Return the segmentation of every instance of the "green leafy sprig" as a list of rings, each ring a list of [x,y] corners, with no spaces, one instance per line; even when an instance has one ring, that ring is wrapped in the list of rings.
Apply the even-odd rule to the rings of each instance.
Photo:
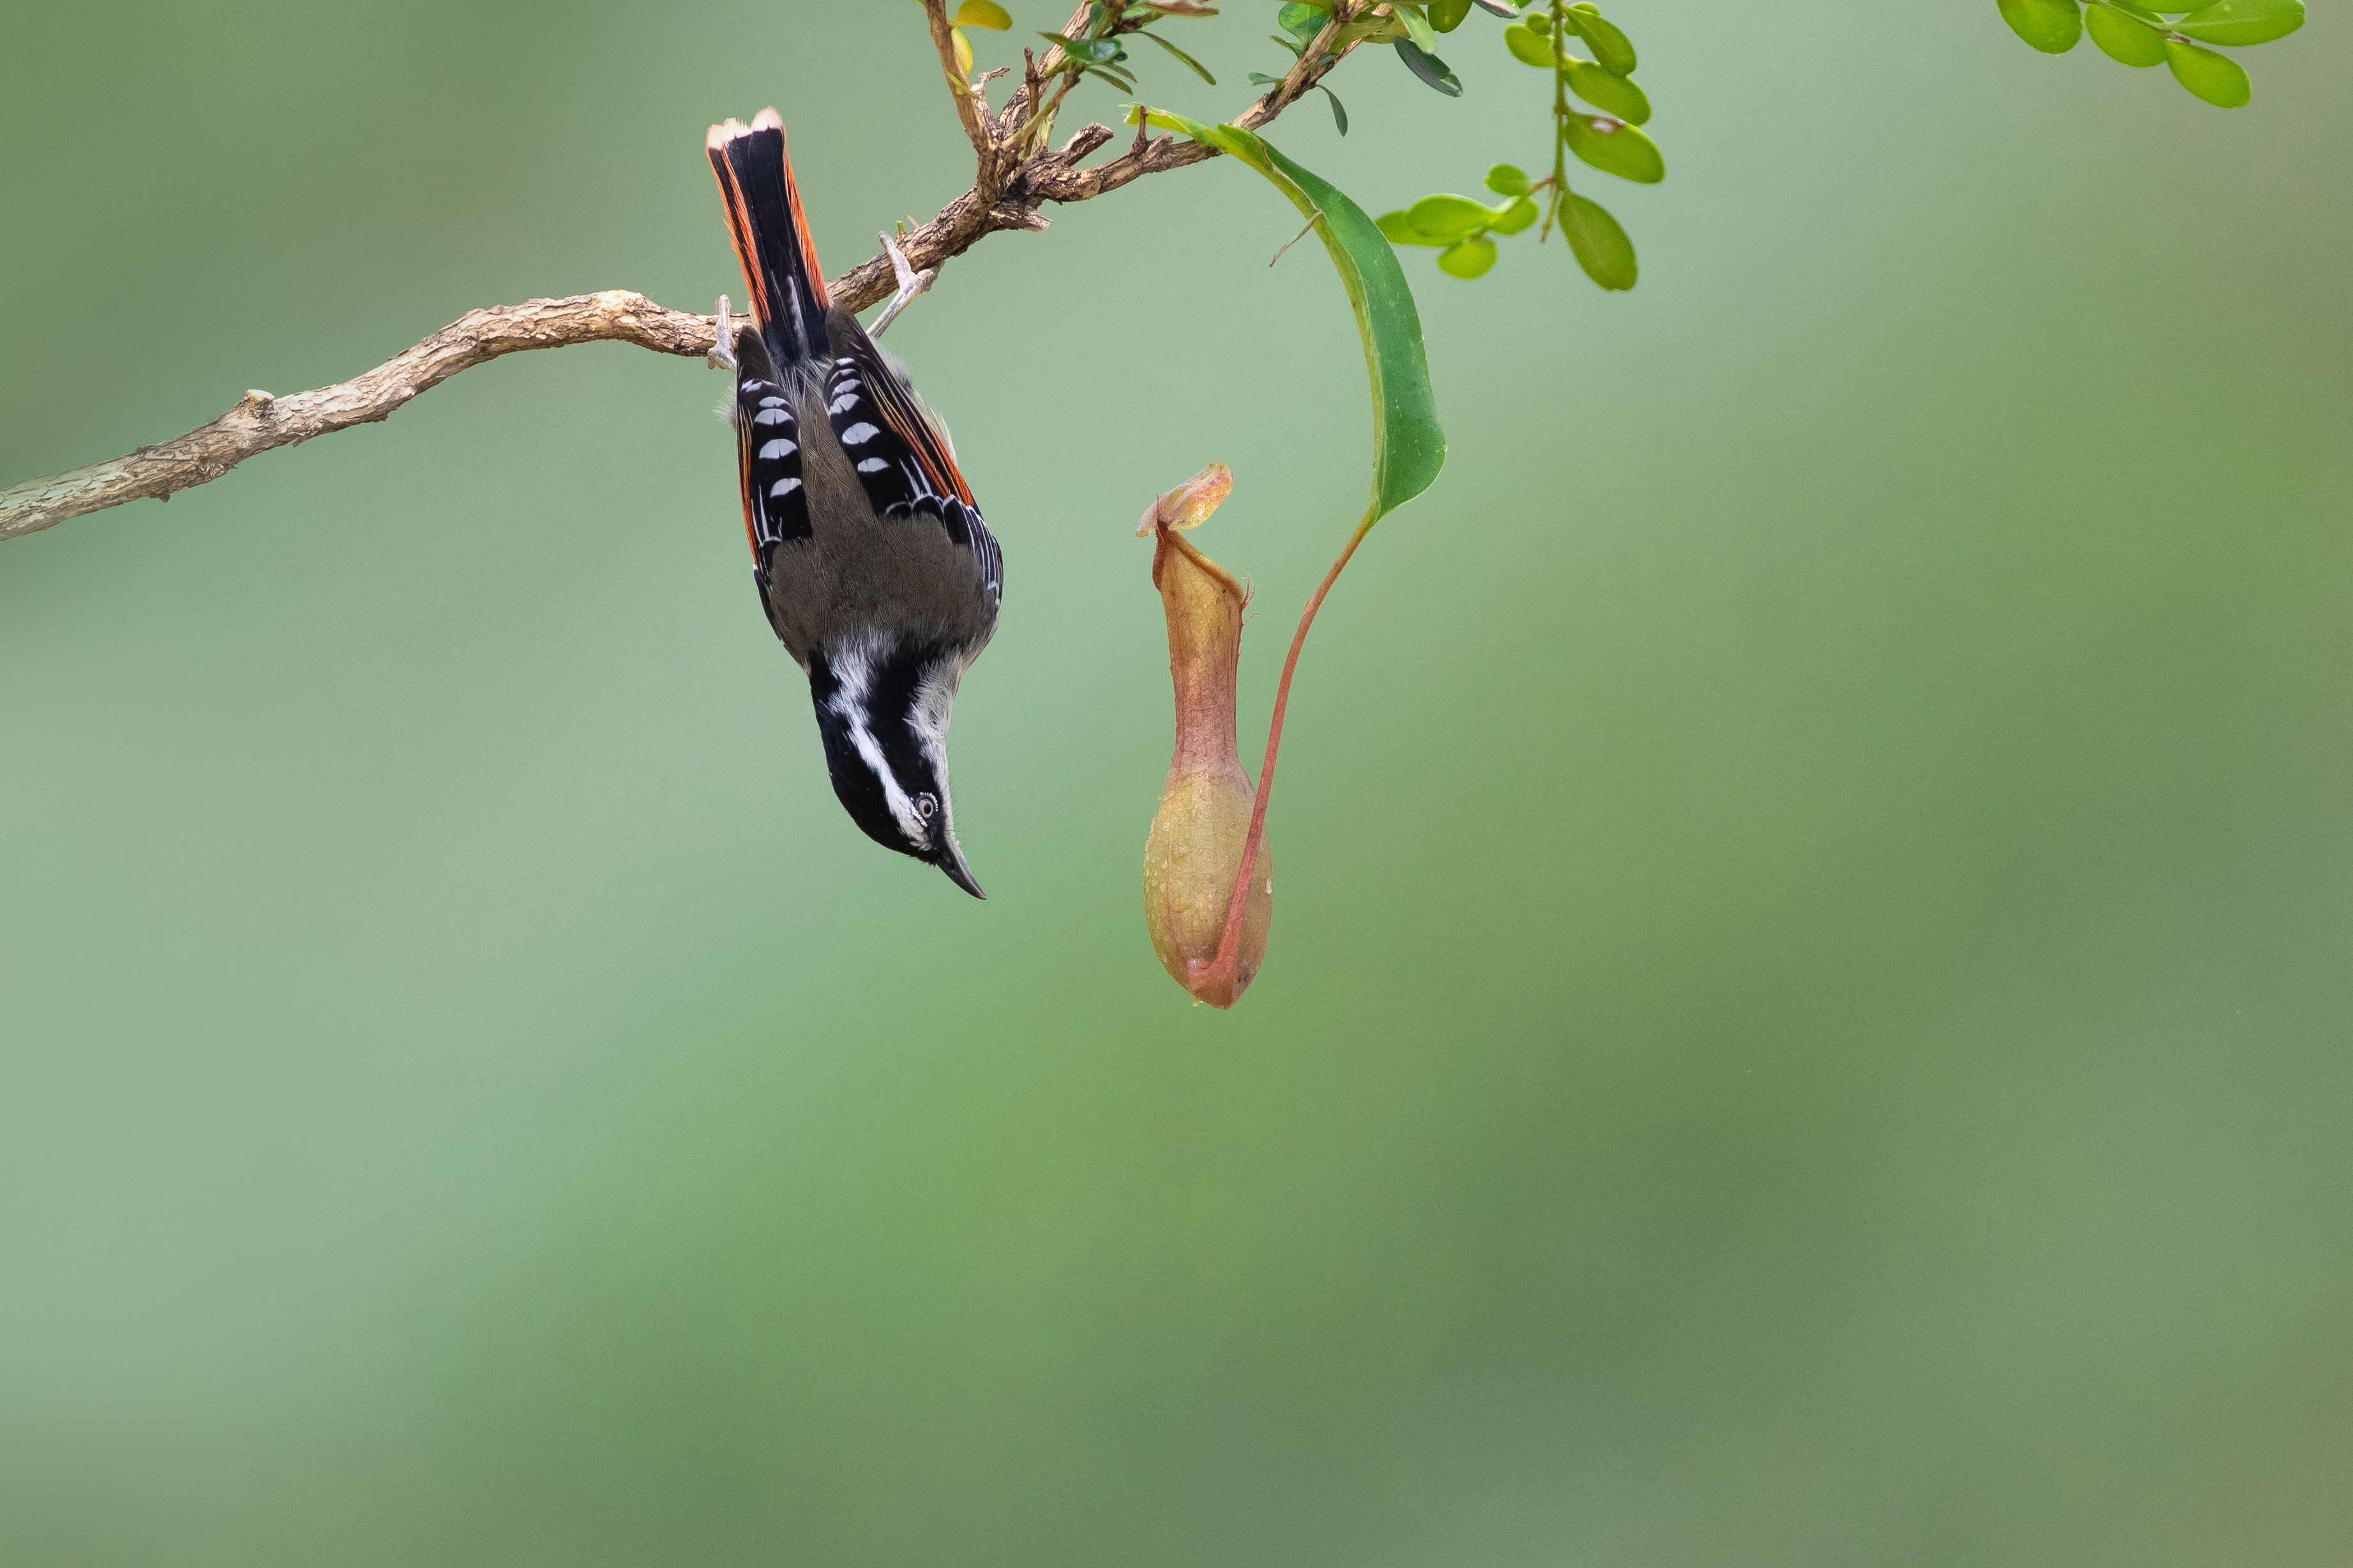
[[[1303,58],[1329,19],[1329,6],[1303,4],[1284,4],[1278,14],[1277,24],[1292,37],[1271,36],[1271,40],[1291,51],[1295,58]],[[1348,132],[1349,120],[1344,104],[1329,87],[1319,82],[1318,88],[1329,100],[1337,132],[1345,137]],[[1277,86],[1282,79],[1252,70],[1247,77],[1252,85],[1270,88]],[[1333,48],[1321,51],[1319,60],[1328,58],[1343,46],[1340,40],[1352,29],[1344,29],[1335,37]]]
[[[1184,0],[1158,4],[1156,0],[1094,0],[1088,7],[1088,19],[1076,37],[1041,31],[1039,36],[1062,51],[1063,60],[1049,76],[1066,73],[1073,79],[1092,76],[1127,94],[1136,91],[1136,82],[1126,66],[1130,57],[1122,40],[1131,37],[1147,38],[1213,86],[1217,79],[1193,57],[1149,27],[1171,16],[1215,16],[1215,8]]]
[[[1215,16],[1219,10],[1203,0],[1092,0],[1075,31],[1038,33],[1049,46],[1047,68],[1039,68],[1034,50],[1027,50],[1029,100],[1037,107],[1014,138],[1017,148],[1027,147],[1033,136],[1043,137],[1072,88],[1083,79],[1097,79],[1125,96],[1137,91],[1124,39],[1145,38],[1213,86],[1218,79],[1198,58],[1153,28],[1171,18]],[[973,26],[1005,32],[1014,26],[1008,14],[993,0],[963,0],[950,19],[957,65],[968,76],[975,61],[965,29]]]
[[[1386,5],[1359,5],[1354,13],[1339,13],[1347,18],[1328,41],[1327,53],[1343,55],[1360,43],[1390,43],[1411,70],[1427,84],[1453,97],[1461,94],[1461,82],[1435,54],[1437,33],[1448,29],[1433,17],[1444,11],[1458,24],[1471,0],[1391,0]],[[1296,0],[1281,7],[1277,24],[1297,42],[1279,37],[1272,39],[1298,55],[1334,17],[1333,0]]]
[[[2304,0],[2219,0],[2192,11],[2173,4],[2147,7],[2114,0],[1998,0],[2001,15],[2012,30],[2033,48],[2054,55],[2071,51],[2087,32],[2101,51],[2118,63],[2143,68],[2167,64],[2179,85],[2201,100],[2221,108],[2242,108],[2253,99],[2252,83],[2243,66],[2208,45],[2232,48],[2250,47],[2282,38],[2302,27],[2306,13]]]
[[[1538,224],[1539,243],[1557,226],[1581,268],[1599,287],[1616,291],[1633,288],[1639,270],[1632,243],[1609,211],[1570,188],[1567,157],[1634,183],[1657,184],[1666,174],[1663,154],[1641,128],[1652,117],[1649,97],[1633,79],[1639,58],[1630,39],[1591,4],[1543,0],[1520,14],[1527,0],[1475,0],[1481,8],[1512,19],[1502,34],[1506,51],[1525,65],[1552,71],[1555,87],[1550,172],[1536,178],[1510,163],[1494,164],[1485,178],[1487,190],[1508,200],[1497,206],[1453,194],[1435,194],[1379,219],[1384,233],[1396,244],[1436,247],[1440,270],[1462,279],[1480,278],[1495,264],[1495,237],[1514,235]],[[1410,69],[1439,90],[1460,93],[1460,83],[1442,61],[1409,37],[1398,40]],[[1435,32],[1451,32],[1467,17],[1473,0],[1428,0],[1426,24]],[[1415,6],[1398,4],[1398,12],[1419,16]]]

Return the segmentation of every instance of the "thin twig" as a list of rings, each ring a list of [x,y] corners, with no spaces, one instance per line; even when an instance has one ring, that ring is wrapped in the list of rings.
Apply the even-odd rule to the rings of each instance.
[[[1060,68],[1069,57],[1060,44],[1052,44],[1042,60],[1036,61],[1029,79],[1008,104],[1000,121],[1000,128],[1010,128],[1017,155],[1029,144],[1041,145],[1050,138],[1054,119],[1079,78],[1076,72],[1062,73]],[[1060,33],[1067,39],[1081,37],[1092,17],[1092,5],[1082,0]],[[1046,93],[1046,81],[1056,81],[1050,102],[1038,103]]]
[[[1314,228],[1315,223],[1324,219],[1326,216],[1318,205],[1314,211],[1309,220],[1297,234],[1276,251],[1269,263],[1270,268],[1278,264],[1282,257],[1306,237]]]
[[[981,89],[970,83],[956,57],[953,30],[944,0],[923,0],[931,36],[964,130],[974,149],[976,162],[976,195],[984,205],[991,205],[1002,187],[1001,148]]]

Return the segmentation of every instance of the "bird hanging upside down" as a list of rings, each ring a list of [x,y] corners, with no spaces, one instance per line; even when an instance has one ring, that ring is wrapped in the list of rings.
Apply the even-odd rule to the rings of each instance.
[[[733,371],[742,502],[762,605],[777,637],[807,675],[833,787],[853,821],[877,843],[939,868],[962,889],[982,898],[955,835],[944,746],[958,681],[994,633],[1002,593],[1001,553],[955,464],[948,436],[913,390],[903,370],[847,311],[832,307],[799,204],[780,116],[770,107],[746,126],[732,119],[709,130],[707,142],[750,293],[753,321],[734,329],[723,298],[714,358]],[[928,283],[883,236],[901,283],[873,337]]]

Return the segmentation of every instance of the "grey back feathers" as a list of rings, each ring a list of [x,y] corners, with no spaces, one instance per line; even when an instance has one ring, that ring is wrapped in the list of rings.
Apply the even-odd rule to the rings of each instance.
[[[887,630],[913,642],[955,647],[968,664],[993,634],[1001,596],[1001,554],[973,506],[934,482],[918,449],[888,422],[883,400],[895,393],[912,402],[896,373],[870,344],[872,358],[861,365],[846,354],[830,363],[806,362],[780,374],[747,356],[741,373],[736,414],[761,589],[772,626],[796,661],[807,669],[813,649],[830,641]],[[865,338],[854,321],[837,311],[828,323],[836,344]]]

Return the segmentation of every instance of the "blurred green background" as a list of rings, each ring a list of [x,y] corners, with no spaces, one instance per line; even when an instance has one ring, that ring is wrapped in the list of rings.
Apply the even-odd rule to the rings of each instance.
[[[1282,637],[1362,505],[1368,444],[1361,360],[1337,284],[1275,193],[1230,164],[1160,177],[957,260],[892,337],[948,419],[1009,564],[1004,629],[965,685],[954,742],[959,819],[987,905],[860,837],[827,788],[805,691],[754,604],[715,374],[617,344],[503,359],[371,426],[0,550],[0,1558],[29,1564],[1961,1565],[2339,1564],[2353,1557],[2353,511],[2345,39],[2335,14],[2254,57],[2256,105],[2228,114],[2094,56],[2037,57],[1984,4],[1883,8],[1623,1],[1673,173],[1655,190],[1587,176],[1643,248],[1641,289],[1607,298],[1525,236],[1475,285],[1409,254],[1452,456],[1438,488],[1383,525],[1327,608],[1300,676],[1274,822],[1282,893],[1265,974],[1233,1016],[1189,1006],[1145,945],[1137,879],[1170,726],[1160,616],[1133,521],[1152,493],[1223,458],[1239,489],[1199,542],[1259,585],[1244,732],[1260,735]],[[700,139],[712,119],[783,108],[818,243],[837,272],[965,186],[970,165],[909,4],[319,5],[18,6],[0,26],[0,481],[98,458],[372,364],[475,305],[622,286],[694,310],[738,282]],[[1546,89],[1475,15],[1448,51],[1470,91],[1444,100],[1382,54],[1340,72],[1354,134],[1309,104],[1274,139],[1377,212],[1542,153]],[[1227,114],[1279,56],[1259,0],[1183,29],[1226,89],[1138,56],[1156,101]]]

